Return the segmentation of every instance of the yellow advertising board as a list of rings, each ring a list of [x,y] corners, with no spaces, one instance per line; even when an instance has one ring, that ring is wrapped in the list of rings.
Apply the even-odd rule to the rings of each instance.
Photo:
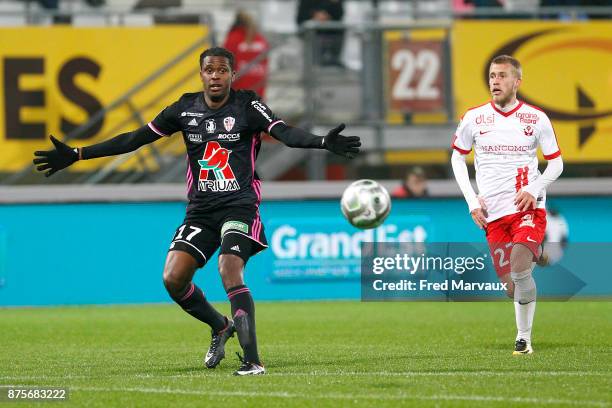
[[[452,79],[457,120],[468,108],[485,103],[490,97],[488,90],[487,77],[489,62],[495,55],[508,54],[517,58],[523,65],[523,80],[519,93],[519,99],[543,109],[552,120],[565,161],[576,162],[607,162],[612,160],[612,22],[530,22],[526,21],[490,22],[468,22],[460,21],[455,24],[452,34]]]
[[[185,51],[199,40],[202,44],[158,78],[131,97],[128,102],[111,111],[77,140],[70,141],[71,145],[80,146],[94,143],[136,128],[154,118],[156,114],[184,93],[202,89],[197,75],[199,55],[205,47],[204,42],[208,32],[206,26],[166,26],[141,28],[94,28],[48,27],[0,28],[0,163],[0,172],[18,171],[31,162],[33,151],[51,148],[47,135],[52,134],[61,139],[81,124],[87,122],[96,111],[112,103],[161,67]],[[76,163],[72,168],[81,171],[100,166],[109,158]],[[135,110],[143,112],[139,120],[129,118]],[[120,169],[127,169],[139,162],[134,160],[125,163]]]

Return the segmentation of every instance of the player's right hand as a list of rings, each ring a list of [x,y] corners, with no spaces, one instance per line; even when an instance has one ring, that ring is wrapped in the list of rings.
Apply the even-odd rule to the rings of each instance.
[[[481,197],[477,197],[481,207],[476,209],[472,210],[471,215],[476,225],[481,229],[486,229],[487,225],[486,217],[488,216],[486,203],[484,201]]]
[[[471,215],[473,220],[477,226],[481,229],[486,229],[487,225],[486,216],[485,218],[484,212],[482,208],[479,208],[472,210]]]
[[[44,171],[46,178],[54,174],[54,173],[67,167],[79,160],[79,157],[77,149],[72,148],[51,135],[50,139],[55,148],[54,150],[42,151],[37,151],[33,154],[37,157],[33,161],[38,171]]]

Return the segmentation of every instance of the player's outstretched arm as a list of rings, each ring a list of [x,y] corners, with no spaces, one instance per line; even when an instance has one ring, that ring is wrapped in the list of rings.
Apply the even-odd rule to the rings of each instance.
[[[298,128],[287,125],[283,123],[278,123],[272,127],[270,134],[275,138],[282,142],[289,147],[306,148],[314,148],[325,149],[333,153],[352,159],[359,153],[359,148],[361,144],[359,136],[344,136],[340,134],[346,125],[342,124],[331,130],[324,137],[315,135]]]
[[[94,145],[78,148],[74,148],[58,140],[54,137],[50,135],[50,139],[56,149],[45,151],[37,151],[33,154],[36,156],[33,161],[38,171],[45,172],[45,176],[48,177],[80,160],[84,160],[121,154],[133,151],[144,145],[158,140],[161,136],[153,132],[148,126],[144,126],[134,131],[124,133],[106,141]]]

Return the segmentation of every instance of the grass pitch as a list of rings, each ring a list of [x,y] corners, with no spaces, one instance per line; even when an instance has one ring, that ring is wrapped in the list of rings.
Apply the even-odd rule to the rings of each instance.
[[[234,352],[239,350],[237,338],[231,339],[226,350],[226,358],[216,370],[203,369],[202,360],[210,339],[208,329],[173,305],[20,309],[0,309],[0,385],[69,387],[69,401],[56,404],[62,406],[222,407],[226,406],[273,407],[300,406],[466,406],[518,406],[612,406],[612,302],[538,303],[534,329],[534,356],[511,356],[515,334],[513,308],[510,302],[482,303],[459,303],[259,302],[256,307],[260,351],[268,372],[266,376],[236,378],[231,375],[239,364]],[[223,303],[220,308],[227,313],[229,306]]]

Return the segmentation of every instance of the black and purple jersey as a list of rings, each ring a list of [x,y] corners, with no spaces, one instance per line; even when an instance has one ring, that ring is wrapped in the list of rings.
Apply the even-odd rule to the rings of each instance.
[[[260,181],[255,169],[255,162],[261,145],[260,132],[269,132],[272,127],[281,122],[267,106],[262,102],[257,94],[251,91],[231,90],[230,97],[225,105],[217,109],[212,109],[207,106],[202,92],[184,94],[180,99],[164,109],[148,126],[156,133],[163,136],[169,136],[181,130],[187,150],[188,160],[187,178],[189,203],[187,209],[187,214],[196,215],[221,207],[232,206],[258,206],[261,200],[261,190]]]

